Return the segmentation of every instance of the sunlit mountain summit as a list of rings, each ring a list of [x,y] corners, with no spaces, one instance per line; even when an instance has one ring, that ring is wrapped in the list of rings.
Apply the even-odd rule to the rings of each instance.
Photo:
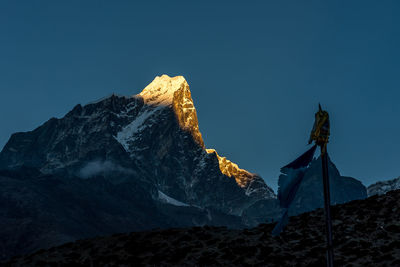
[[[15,168],[23,165],[37,168],[44,173],[87,177],[101,173],[106,176],[111,175],[113,180],[127,179],[124,174],[129,174],[150,183],[164,193],[185,202],[200,206],[215,204],[228,213],[240,214],[247,205],[255,200],[267,198],[275,198],[273,191],[267,186],[262,178],[240,168],[235,164],[223,157],[219,156],[215,150],[206,149],[199,128],[197,116],[188,84],[183,76],[171,77],[163,75],[154,79],[140,94],[128,97],[114,95],[84,106],[78,105],[62,119],[52,119],[32,132],[14,134],[0,155],[3,168]],[[198,195],[198,186],[205,183],[229,184],[240,188],[234,190],[240,197],[227,196],[216,193],[224,198],[218,201],[218,196],[204,198],[205,192]],[[211,178],[210,172],[220,177]],[[234,178],[235,183],[230,183],[230,178]],[[253,198],[250,202],[246,201],[247,197]],[[234,199],[241,199],[234,205]],[[116,172],[122,174],[114,177]]]

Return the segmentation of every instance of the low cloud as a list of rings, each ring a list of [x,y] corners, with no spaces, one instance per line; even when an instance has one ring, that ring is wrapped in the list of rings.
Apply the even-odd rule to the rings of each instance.
[[[97,161],[92,161],[86,164],[79,172],[79,176],[83,178],[89,178],[96,175],[108,173],[113,172],[120,172],[129,174],[133,174],[133,170],[125,168],[121,166],[110,161],[106,161],[96,160]]]

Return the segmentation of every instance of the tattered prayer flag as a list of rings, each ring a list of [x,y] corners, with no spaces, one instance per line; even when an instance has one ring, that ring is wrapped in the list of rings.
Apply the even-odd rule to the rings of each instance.
[[[313,158],[317,145],[315,145],[295,160],[289,164],[281,168],[281,172],[284,176],[279,180],[278,199],[280,201],[280,205],[283,209],[283,213],[281,218],[273,230],[272,235],[276,236],[280,234],[285,226],[288,222],[288,210],[292,202],[293,201],[303,179],[306,170],[308,166],[311,162]]]

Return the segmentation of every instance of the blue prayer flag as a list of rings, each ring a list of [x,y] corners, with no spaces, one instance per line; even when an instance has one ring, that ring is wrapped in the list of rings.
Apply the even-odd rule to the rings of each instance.
[[[283,215],[274,228],[272,232],[272,235],[276,236],[280,234],[285,226],[288,222],[288,211],[291,204],[294,199],[300,185],[303,179],[306,170],[308,166],[312,160],[317,146],[315,145],[312,147],[298,158],[289,164],[281,168],[281,172],[283,176],[279,181],[278,198],[280,205],[283,210]]]

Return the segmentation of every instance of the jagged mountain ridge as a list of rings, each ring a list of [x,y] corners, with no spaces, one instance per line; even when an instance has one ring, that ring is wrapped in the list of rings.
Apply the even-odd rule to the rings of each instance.
[[[155,228],[204,225],[224,225],[237,228],[248,226],[242,222],[241,213],[260,199],[276,199],[275,195],[261,177],[244,170],[215,152],[206,149],[198,125],[197,116],[188,84],[183,77],[170,78],[165,75],[155,78],[140,94],[128,97],[113,95],[83,106],[77,105],[61,119],[53,118],[31,132],[14,133],[0,153],[0,207],[0,220],[3,224],[0,232],[3,248],[0,244],[0,259],[73,240],[120,231],[139,231]]]
[[[275,197],[274,193],[259,176],[246,171],[210,150],[206,150],[198,125],[197,116],[187,81],[181,76],[170,78],[167,74],[154,79],[140,94],[130,97],[120,97],[115,95],[84,106],[78,105],[63,118],[50,120],[32,132],[14,134],[0,154],[0,168],[16,168],[23,165],[37,168],[43,173],[67,176],[80,176],[83,170],[86,176],[90,175],[90,166],[98,164],[98,170],[105,170],[112,165],[112,179],[123,179],[124,173],[128,172],[144,182],[153,184],[162,192],[181,202],[204,207],[211,206],[232,214],[240,214],[245,207],[255,200]],[[119,173],[117,178],[115,172]]]
[[[385,194],[390,191],[400,189],[400,177],[390,180],[380,181],[371,185],[367,187],[368,195],[369,196]]]

